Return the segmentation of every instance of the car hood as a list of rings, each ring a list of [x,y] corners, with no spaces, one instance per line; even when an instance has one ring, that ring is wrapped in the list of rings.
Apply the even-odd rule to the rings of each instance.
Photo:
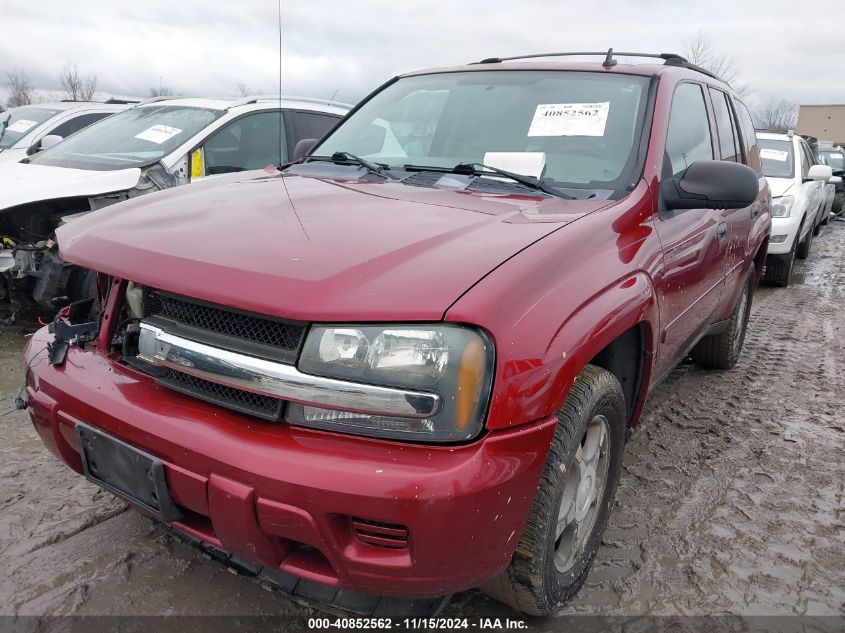
[[[14,162],[1,162],[0,167],[0,210],[35,201],[81,196],[93,196],[116,192],[132,188],[138,183],[141,172],[138,168],[108,171],[99,171],[75,169]]]
[[[771,192],[772,197],[775,198],[780,197],[787,194],[794,184],[794,180],[785,178],[775,178],[767,177]]]
[[[4,149],[0,149],[0,163],[7,162],[15,162],[21,160],[27,156],[25,149],[9,148]]]
[[[387,182],[350,181],[263,173],[258,176],[219,179],[160,192],[111,206],[62,226],[56,234],[62,256],[72,263],[132,281],[224,305],[292,319],[331,321],[356,320],[439,320],[451,303],[496,266],[537,240],[580,217],[610,203],[604,200],[571,201],[533,196],[446,190]]]

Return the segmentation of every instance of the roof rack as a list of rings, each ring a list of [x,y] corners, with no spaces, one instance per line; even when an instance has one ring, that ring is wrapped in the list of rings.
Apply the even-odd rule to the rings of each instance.
[[[135,104],[139,103],[143,100],[132,98],[121,98],[111,97],[102,103],[109,104],[120,105]]]
[[[161,101],[166,100],[177,99],[181,97],[170,95],[163,95],[154,97],[142,100],[137,103],[137,105],[144,105]]]
[[[790,137],[793,137],[795,134],[795,130],[791,129],[762,128],[755,128],[755,132],[768,133],[781,134],[785,134]]]
[[[352,104],[326,99],[285,95],[254,95],[245,97],[230,104],[229,108],[256,103],[260,101],[279,101],[284,100],[297,101],[332,106],[347,109],[352,108]]]
[[[674,53],[649,53],[627,52],[615,52],[612,47],[606,51],[578,52],[562,52],[534,54],[497,58],[499,57],[488,58],[472,64],[492,64],[510,61],[550,57],[587,56],[602,56],[606,59],[601,64],[606,68],[610,68],[618,64],[614,56],[659,59],[664,60],[664,65],[678,66],[699,72],[717,80],[724,81],[715,74],[690,62],[681,55]]]

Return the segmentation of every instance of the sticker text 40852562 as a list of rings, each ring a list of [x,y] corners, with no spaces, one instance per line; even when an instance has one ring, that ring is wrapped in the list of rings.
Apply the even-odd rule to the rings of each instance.
[[[536,109],[527,136],[531,137],[550,136],[604,136],[608,117],[610,102],[588,103],[539,104]]]

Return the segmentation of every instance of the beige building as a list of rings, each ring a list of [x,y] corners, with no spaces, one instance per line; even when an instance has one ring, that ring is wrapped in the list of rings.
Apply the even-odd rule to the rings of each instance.
[[[797,129],[798,134],[813,136],[820,140],[828,140],[841,145],[845,145],[845,104],[841,105],[800,105]]]

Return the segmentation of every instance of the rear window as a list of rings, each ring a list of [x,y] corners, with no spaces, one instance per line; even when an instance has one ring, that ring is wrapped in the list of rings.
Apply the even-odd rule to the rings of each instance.
[[[760,139],[759,142],[764,175],[768,177],[777,178],[794,178],[795,166],[793,147],[793,143],[787,140],[765,139]]]

